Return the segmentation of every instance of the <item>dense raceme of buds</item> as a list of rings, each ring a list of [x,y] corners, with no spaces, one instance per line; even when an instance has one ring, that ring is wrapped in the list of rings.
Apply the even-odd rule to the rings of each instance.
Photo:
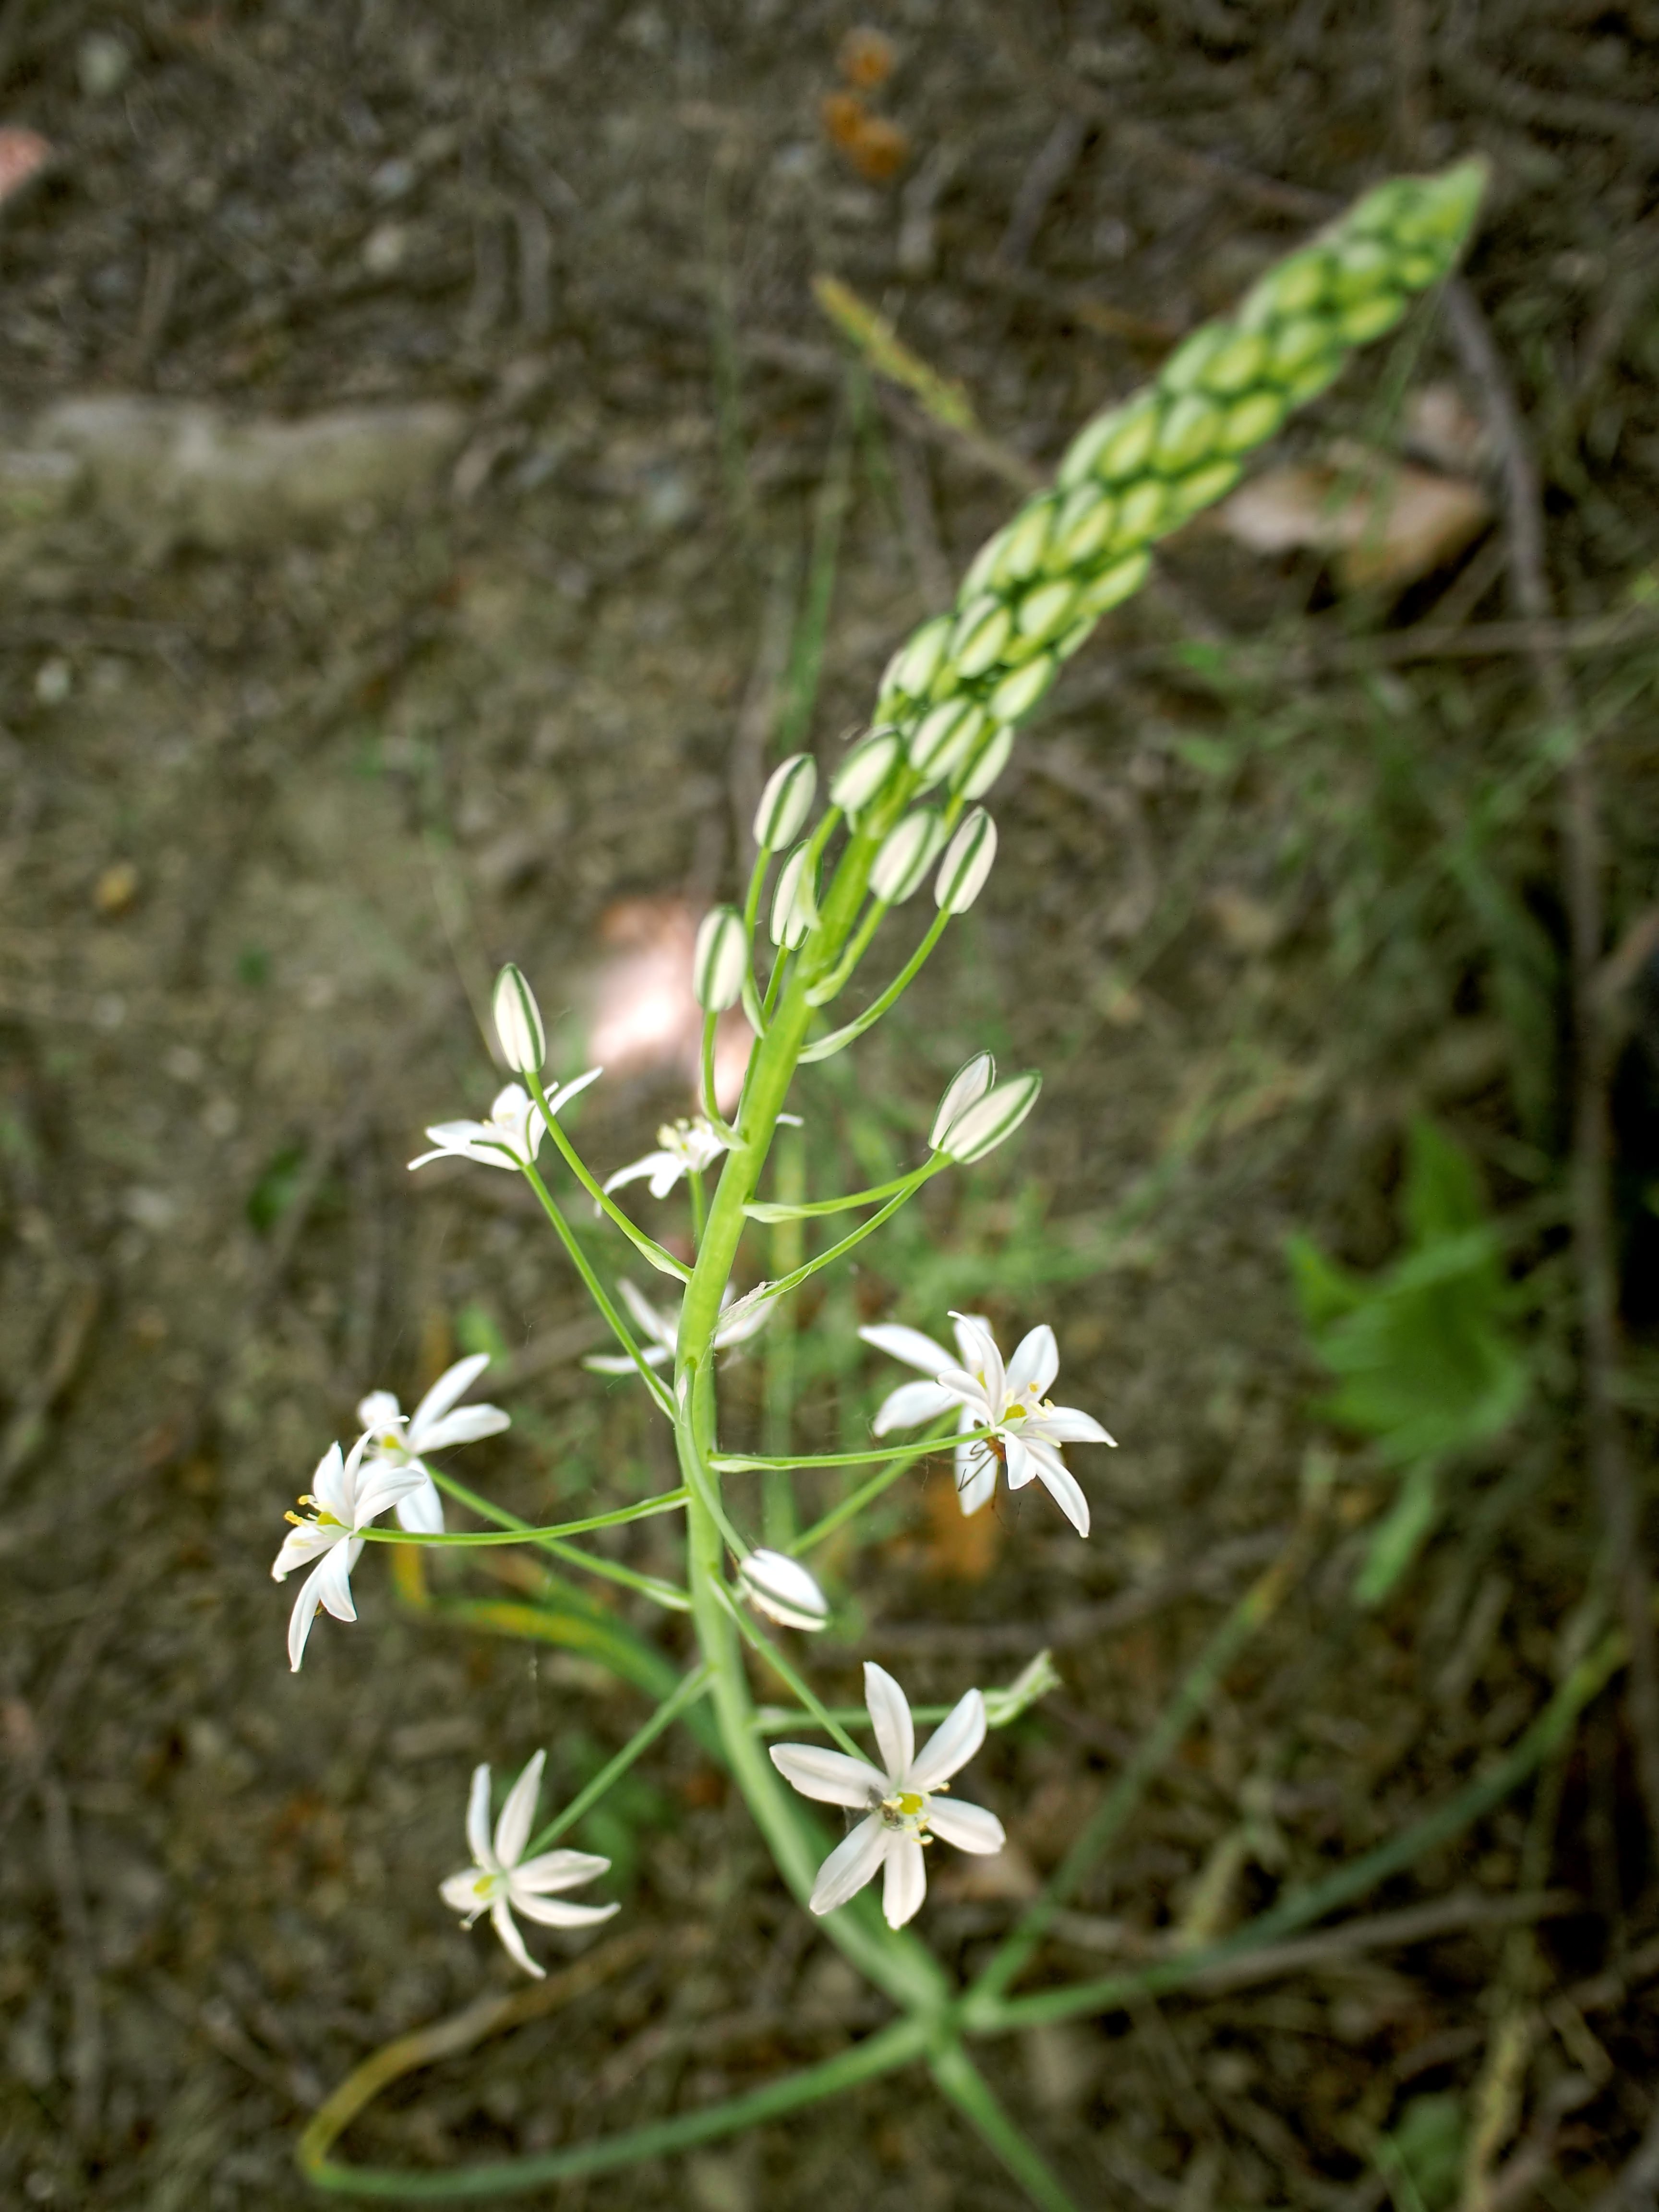
[[[769,777],[757,810],[752,830],[756,843],[763,851],[774,851],[787,846],[797,836],[811,809],[817,791],[817,769],[812,756],[801,752],[783,762]]]
[[[1412,297],[1446,275],[1463,241],[1485,179],[1478,161],[1432,177],[1397,179],[1376,189],[1307,247],[1268,271],[1233,317],[1206,325],[1175,352],[1152,385],[1089,423],[1070,446],[1054,486],[1031,501],[987,544],[967,573],[952,613],[929,620],[897,650],[882,681],[874,719],[902,735],[910,766],[925,785],[945,779],[971,798],[988,789],[1007,757],[1006,729],[1027,715],[1103,614],[1137,590],[1147,574],[1151,546],[1234,486],[1245,454],[1275,433],[1291,410],[1328,386],[1353,351],[1395,324]]]
[[[749,960],[749,941],[742,916],[733,907],[721,906],[710,910],[700,926],[695,945],[693,978],[695,997],[706,1012],[720,1012],[734,1004],[741,993]]]

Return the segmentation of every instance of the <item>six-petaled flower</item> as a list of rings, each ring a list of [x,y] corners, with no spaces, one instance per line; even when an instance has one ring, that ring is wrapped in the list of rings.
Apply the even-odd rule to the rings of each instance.
[[[356,1620],[349,1577],[363,1546],[360,1530],[370,1525],[379,1514],[415,1492],[425,1479],[424,1472],[365,1456],[370,1439],[363,1435],[343,1457],[338,1443],[332,1443],[315,1468],[312,1492],[301,1495],[300,1504],[313,1508],[310,1519],[289,1513],[292,1526],[271,1568],[273,1578],[281,1581],[299,1567],[312,1565],[298,1593],[290,1617],[287,1645],[292,1670],[298,1671],[313,1622],[319,1607],[343,1621]]]
[[[1084,1493],[1061,1457],[1060,1447],[1068,1443],[1115,1442],[1097,1422],[1080,1410],[1054,1406],[1047,1395],[1058,1371],[1058,1352],[1052,1328],[1041,1324],[1023,1338],[1006,1368],[988,1325],[977,1316],[953,1314],[959,1358],[917,1330],[896,1324],[860,1328],[860,1335],[877,1348],[923,1371],[928,1380],[902,1384],[882,1403],[872,1426],[878,1436],[956,1411],[962,1437],[955,1448],[956,1480],[963,1513],[972,1514],[994,1494],[998,1467],[1006,1468],[1010,1490],[1039,1479],[1081,1535],[1089,1534],[1090,1513]]]
[[[540,1109],[520,1083],[505,1085],[492,1103],[489,1117],[485,1121],[461,1121],[429,1126],[425,1132],[435,1148],[409,1163],[411,1170],[441,1158],[455,1158],[511,1170],[533,1164],[548,1127]],[[547,1103],[555,1115],[604,1072],[596,1066],[550,1093]]]
[[[528,1952],[514,1917],[515,1911],[540,1924],[564,1929],[592,1925],[612,1917],[618,1905],[589,1906],[558,1902],[557,1893],[585,1884],[610,1869],[608,1858],[561,1848],[525,1860],[546,1754],[538,1750],[508,1792],[491,1836],[489,1822],[490,1769],[486,1763],[474,1768],[465,1827],[475,1865],[448,1877],[439,1886],[443,1900],[471,1925],[487,1911],[497,1936],[514,1960],[531,1975],[542,1978],[546,1972]]]
[[[988,1726],[983,1698],[977,1688],[968,1691],[917,1753],[909,1705],[898,1683],[877,1664],[865,1662],[866,1699],[883,1765],[818,1746],[781,1744],[771,1748],[772,1761],[798,1791],[812,1799],[861,1812],[864,1816],[823,1862],[809,1902],[811,1911],[822,1916],[845,1904],[880,1871],[884,1874],[884,1912],[890,1927],[901,1928],[918,1911],[927,1892],[923,1846],[936,1836],[970,1853],[993,1855],[1005,1847],[1005,1832],[996,1816],[981,1807],[946,1798],[949,1779],[975,1753]]]

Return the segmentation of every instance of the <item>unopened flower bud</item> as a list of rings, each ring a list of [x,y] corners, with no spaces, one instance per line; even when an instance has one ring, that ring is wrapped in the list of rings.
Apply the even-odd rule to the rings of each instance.
[[[719,1012],[732,1005],[739,996],[749,959],[748,938],[741,915],[734,907],[715,907],[704,918],[698,930],[694,955],[694,994],[706,1012]]]
[[[788,856],[780,872],[775,889],[771,909],[769,933],[773,945],[789,949],[798,949],[818,920],[814,870],[808,870],[810,840],[800,843]]]
[[[1006,768],[1012,749],[1016,733],[1012,725],[1005,725],[994,730],[973,762],[961,785],[963,795],[970,800],[980,799],[992,787]]]
[[[850,815],[855,815],[881,792],[902,755],[902,744],[896,730],[885,729],[872,732],[844,760],[830,785],[830,799]]]
[[[534,994],[517,966],[510,963],[501,970],[493,994],[493,1018],[506,1066],[518,1074],[539,1073],[546,1056],[545,1030]]]
[[[775,851],[789,844],[797,836],[811,805],[817,790],[817,769],[812,756],[800,752],[786,760],[775,770],[766,784],[754,818],[753,833],[757,845],[765,851]]]
[[[744,1594],[756,1607],[784,1626],[808,1632],[821,1630],[828,1622],[829,1604],[814,1577],[794,1559],[772,1550],[762,1549],[752,1552],[739,1567],[738,1578]]]
[[[994,821],[983,808],[975,807],[962,820],[946,851],[935,883],[934,893],[937,908],[957,916],[971,908],[982,889],[997,853],[998,836]]]
[[[995,1080],[995,1060],[991,1053],[983,1050],[969,1060],[957,1073],[940,1100],[929,1137],[930,1150],[944,1150],[946,1138],[954,1123],[985,1095]]]
[[[922,807],[908,813],[888,836],[878,852],[870,872],[870,887],[877,896],[891,905],[904,902],[919,889],[945,838],[943,820],[933,808]]]
[[[987,1156],[1017,1130],[1034,1106],[1042,1085],[1041,1074],[1031,1073],[1010,1079],[993,1088],[952,1121],[939,1148],[960,1164],[971,1164]]]

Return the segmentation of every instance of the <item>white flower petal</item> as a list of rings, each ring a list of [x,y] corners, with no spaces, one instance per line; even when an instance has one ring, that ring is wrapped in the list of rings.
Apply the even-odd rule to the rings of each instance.
[[[489,1825],[490,1768],[487,1763],[476,1765],[471,1777],[465,1829],[469,1846],[477,1866],[494,1871],[496,1864],[491,1846]]]
[[[507,1953],[520,1967],[537,1978],[544,1978],[545,1971],[529,1954],[504,1896],[499,1896],[490,1906],[490,1917],[493,1928]]]
[[[903,1785],[911,1790],[930,1794],[951,1778],[974,1754],[983,1741],[988,1724],[982,1695],[976,1687],[964,1693],[909,1765]]]
[[[892,1836],[878,1814],[872,1814],[857,1825],[823,1862],[809,1902],[811,1911],[822,1917],[845,1904],[871,1881],[887,1856]]]
[[[678,1346],[678,1317],[670,1316],[652,1304],[629,1279],[623,1278],[618,1285],[622,1298],[639,1333],[655,1347],[672,1354]]]
[[[860,1328],[858,1334],[863,1340],[931,1376],[937,1376],[942,1368],[953,1364],[951,1355],[930,1338],[913,1328],[898,1324],[883,1324]]]
[[[510,1417],[504,1410],[487,1403],[457,1408],[417,1434],[411,1429],[411,1447],[422,1452],[441,1450],[501,1433],[511,1425]]]
[[[655,1176],[665,1164],[672,1172],[671,1178],[680,1171],[682,1164],[673,1155],[660,1151],[647,1155],[616,1171],[601,1187],[606,1194],[633,1182]],[[653,1182],[653,1195],[661,1196],[668,1187],[666,1183],[659,1191]]]
[[[515,1886],[511,1895],[514,1909],[537,1923],[552,1927],[572,1928],[592,1925],[609,1919],[620,1909],[617,1902],[601,1905],[582,1905],[534,1894],[520,1895]]]
[[[1000,1407],[1006,1399],[1002,1361],[988,1323],[981,1316],[952,1311],[951,1315],[963,1365],[978,1378],[994,1403]]]
[[[379,1433],[402,1429],[403,1419],[399,1401],[393,1394],[385,1391],[374,1391],[360,1401],[357,1411],[361,1430]]]
[[[400,1463],[384,1459],[374,1459],[362,1470],[362,1481],[355,1482],[349,1511],[350,1528],[356,1529],[370,1525],[379,1515],[430,1480],[427,1469],[418,1462]]]
[[[604,1068],[596,1066],[571,1079],[548,1094],[548,1104],[556,1115],[562,1108],[602,1075]]]
[[[411,1441],[416,1449],[422,1449],[422,1438],[463,1396],[489,1364],[489,1353],[475,1353],[452,1364],[430,1388],[416,1407],[410,1424]],[[365,1428],[374,1425],[366,1422]]]
[[[302,1565],[311,1565],[343,1539],[346,1532],[337,1525],[321,1526],[308,1521],[292,1527],[285,1537],[271,1568],[272,1578],[281,1582]]]
[[[1056,1455],[1033,1454],[1037,1475],[1080,1535],[1088,1536],[1091,1519],[1087,1500],[1077,1481]]]
[[[878,1437],[893,1429],[914,1426],[937,1417],[959,1402],[956,1395],[935,1381],[919,1381],[899,1385],[882,1403],[872,1423],[872,1433]]]
[[[353,1538],[332,1547],[313,1571],[311,1581],[319,1601],[334,1618],[353,1623],[356,1618],[349,1585],[349,1574],[362,1547],[361,1539]]]
[[[545,1752],[538,1750],[529,1760],[507,1796],[495,1826],[495,1852],[499,1863],[506,1869],[515,1869],[530,1836],[545,1759]]]
[[[332,1514],[336,1519],[349,1523],[351,1517],[351,1504],[345,1477],[345,1462],[337,1441],[323,1455],[313,1473],[309,1488],[319,1508]]]
[[[1031,1480],[1036,1470],[1025,1443],[1011,1429],[1003,1432],[1004,1462],[1009,1489],[1012,1491],[1021,1488]]]
[[[1005,1848],[1006,1838],[1002,1825],[994,1814],[976,1805],[947,1797],[931,1802],[927,1820],[933,1832],[958,1849],[979,1855],[993,1855]]]
[[[888,1778],[867,1762],[823,1747],[781,1744],[770,1747],[770,1756],[775,1765],[800,1794],[817,1801],[862,1810],[881,1799],[888,1789]]]
[[[481,1878],[476,1866],[447,1877],[438,1886],[441,1897],[451,1909],[465,1916],[469,1925],[484,1908],[486,1900],[479,1893]]]
[[[1006,1391],[1011,1398],[1024,1395],[1028,1389],[1034,1389],[1039,1399],[1047,1395],[1058,1373],[1059,1356],[1053,1328],[1043,1323],[1030,1331],[1021,1340],[1007,1365]]]
[[[569,1849],[556,1849],[539,1855],[512,1868],[509,1885],[516,1903],[520,1893],[537,1895],[550,1894],[590,1881],[610,1870],[611,1861],[600,1856]]]
[[[637,1373],[637,1366],[632,1357],[626,1354],[595,1354],[586,1356],[581,1364],[588,1371],[615,1375],[630,1375]],[[641,1356],[646,1364],[653,1368],[665,1364],[671,1356],[661,1346],[652,1345],[642,1348]]]
[[[1083,1442],[1096,1442],[1115,1446],[1115,1441],[1097,1421],[1085,1413],[1069,1407],[1044,1408],[1040,1414],[1033,1417],[1033,1426],[1042,1437],[1056,1444]]]
[[[907,1774],[915,1755],[914,1726],[907,1698],[895,1679],[874,1662],[864,1662],[865,1698],[888,1777],[895,1783]]]
[[[300,1586],[290,1616],[288,1634],[288,1649],[292,1671],[298,1672],[313,1622],[319,1609],[319,1601],[316,1587],[318,1568]]]
[[[399,1525],[407,1531],[416,1534],[441,1534],[445,1529],[443,1507],[435,1485],[428,1474],[422,1484],[396,1501],[396,1517]]]
[[[925,1856],[921,1844],[908,1835],[895,1835],[887,1855],[883,1900],[884,1915],[890,1927],[897,1929],[914,1917],[925,1899],[927,1883]]]

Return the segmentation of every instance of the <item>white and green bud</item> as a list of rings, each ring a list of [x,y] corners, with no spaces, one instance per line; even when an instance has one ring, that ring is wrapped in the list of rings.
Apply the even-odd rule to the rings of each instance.
[[[1033,1109],[1042,1084],[1040,1073],[1033,1072],[1002,1081],[956,1117],[945,1131],[943,1142],[937,1147],[963,1165],[979,1161],[1000,1145],[1019,1127]]]
[[[869,881],[875,896],[890,905],[905,902],[920,887],[945,839],[944,820],[934,808],[924,806],[914,809],[903,817],[884,840],[872,866]]]
[[[886,727],[872,732],[848,755],[830,783],[830,796],[848,815],[855,815],[878,796],[903,756],[903,744],[896,731]]]
[[[982,1693],[988,1727],[996,1729],[1009,1725],[1047,1694],[1064,1686],[1049,1650],[1044,1649],[1030,1661],[1012,1682],[1004,1686],[988,1689]]]
[[[958,696],[930,710],[914,732],[908,745],[910,765],[932,781],[947,771],[945,765],[975,743],[987,721],[983,710],[968,697]]]
[[[991,789],[1006,766],[1017,733],[1010,724],[997,727],[974,759],[961,785],[962,792],[969,801],[980,799]]]
[[[1042,696],[1056,672],[1057,661],[1043,654],[1004,678],[986,703],[990,715],[997,720],[1012,723],[1023,717]]]
[[[740,995],[750,958],[748,937],[741,914],[732,906],[719,906],[708,911],[699,927],[694,951],[694,995],[705,1012],[720,1012],[733,1005]]]
[[[1021,639],[1030,647],[1040,646],[1069,625],[1077,594],[1076,586],[1070,580],[1056,580],[1030,589],[1018,603],[1015,623]]]
[[[502,968],[495,986],[492,1012],[504,1063],[516,1074],[538,1074],[546,1059],[545,1028],[534,995],[518,967],[510,963]]]
[[[971,678],[984,673],[999,660],[1012,629],[1012,617],[1006,605],[994,595],[987,594],[971,602],[959,617],[950,641],[950,655],[956,672],[960,678]]]
[[[948,614],[934,617],[923,625],[895,652],[880,682],[879,696],[896,694],[916,702],[925,698],[943,660],[954,620]]]
[[[789,844],[796,837],[811,809],[817,791],[817,769],[812,756],[804,752],[792,756],[775,769],[765,785],[754,819],[753,832],[756,843],[763,851],[775,851]]]
[[[828,1621],[830,1608],[823,1593],[811,1573],[794,1559],[770,1549],[758,1549],[749,1554],[738,1569],[741,1591],[752,1606],[781,1625],[810,1632],[823,1629]]]
[[[957,1121],[987,1094],[995,1079],[995,1062],[992,1053],[981,1050],[963,1064],[942,1095],[930,1133],[929,1148],[936,1152],[945,1148],[946,1138]]]
[[[769,934],[773,945],[790,950],[798,949],[818,922],[815,867],[808,867],[811,840],[799,844],[785,860],[775,886],[770,915]]]
[[[955,916],[968,911],[980,895],[995,858],[999,837],[994,820],[983,808],[975,807],[962,820],[946,851],[935,883],[934,894],[937,908]]]

